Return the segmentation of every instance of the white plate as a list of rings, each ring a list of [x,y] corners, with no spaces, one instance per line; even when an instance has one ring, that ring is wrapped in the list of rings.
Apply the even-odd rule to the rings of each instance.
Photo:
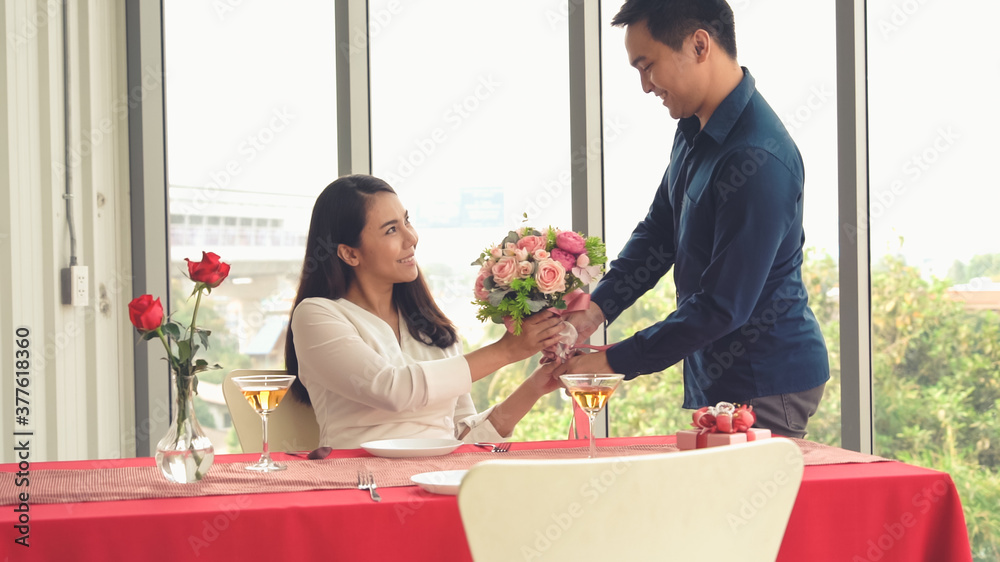
[[[362,443],[361,447],[374,456],[393,458],[419,457],[426,456],[438,456],[448,454],[464,443],[460,441],[451,439],[390,439]]]
[[[433,493],[449,495],[457,495],[461,482],[468,470],[450,470],[444,471],[429,472],[417,474],[411,477],[411,480],[426,491]]]

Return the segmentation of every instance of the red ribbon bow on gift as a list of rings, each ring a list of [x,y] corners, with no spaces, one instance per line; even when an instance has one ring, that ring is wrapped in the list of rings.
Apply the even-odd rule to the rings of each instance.
[[[692,426],[700,430],[700,433],[727,433],[746,432],[752,427],[756,420],[756,414],[752,411],[753,407],[749,405],[741,405],[737,406],[728,402],[720,402],[715,406],[709,406],[703,407],[694,412]]]

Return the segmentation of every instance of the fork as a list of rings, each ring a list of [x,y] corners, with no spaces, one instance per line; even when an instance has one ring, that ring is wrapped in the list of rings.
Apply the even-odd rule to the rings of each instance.
[[[491,448],[491,452],[496,453],[503,453],[508,451],[511,446],[511,442],[503,442],[498,444],[482,443],[474,443],[475,446]]]
[[[374,480],[373,473],[369,471],[359,470],[358,473],[358,489],[369,491],[372,500],[379,503],[382,499],[376,490],[377,487]]]

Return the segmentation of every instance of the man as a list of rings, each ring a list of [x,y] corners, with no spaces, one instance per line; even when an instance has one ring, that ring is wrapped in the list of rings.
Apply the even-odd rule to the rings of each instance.
[[[647,214],[595,290],[589,310],[567,315],[583,341],[606,321],[611,322],[673,267],[678,308],[663,320],[601,352],[573,357],[568,372],[624,373],[627,379],[664,369],[684,359],[684,408],[697,408],[727,401],[753,405],[758,425],[785,436],[804,437],[808,418],[815,413],[829,375],[828,353],[817,321],[809,307],[801,275],[803,255],[803,166],[798,149],[777,116],[757,91],[751,74],[737,63],[733,10],[724,0],[628,0],[611,23],[626,28],[625,43],[631,65],[639,71],[643,91],[655,94],[678,122],[669,165]]]

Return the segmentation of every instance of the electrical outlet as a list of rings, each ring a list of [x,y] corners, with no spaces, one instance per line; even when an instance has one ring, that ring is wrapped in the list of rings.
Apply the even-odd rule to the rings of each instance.
[[[63,304],[75,306],[87,306],[89,299],[89,291],[88,266],[72,266],[62,270],[62,284]]]

